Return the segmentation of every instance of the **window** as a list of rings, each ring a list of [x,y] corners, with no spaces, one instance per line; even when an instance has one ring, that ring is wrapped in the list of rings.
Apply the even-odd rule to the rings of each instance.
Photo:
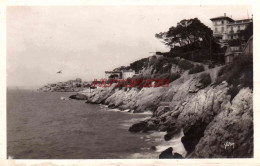
[[[240,30],[240,26],[238,24],[238,30]]]
[[[215,32],[217,33],[217,28],[215,28]]]
[[[215,25],[217,25],[217,21],[213,23],[215,23]]]
[[[224,32],[224,27],[223,28],[222,26],[221,31]]]
[[[234,31],[233,30],[233,26],[231,26],[231,28],[230,32],[233,33]]]
[[[224,21],[221,21],[222,24],[224,24]]]

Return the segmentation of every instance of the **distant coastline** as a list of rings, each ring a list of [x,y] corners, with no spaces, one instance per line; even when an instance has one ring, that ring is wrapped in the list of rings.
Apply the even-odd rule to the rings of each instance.
[[[48,84],[42,87],[37,89],[38,92],[77,92],[81,91],[85,88],[89,87],[92,85],[88,82],[83,82],[81,78],[76,78],[75,80],[71,80],[64,82],[60,82],[56,83]]]

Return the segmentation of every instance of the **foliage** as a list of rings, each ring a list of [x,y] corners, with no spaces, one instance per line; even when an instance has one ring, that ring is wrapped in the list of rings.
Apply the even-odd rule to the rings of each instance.
[[[155,35],[155,37],[156,37],[163,40],[163,43],[172,48],[177,45],[180,46],[184,46],[189,45],[193,43],[199,43],[206,46],[209,46],[210,40],[212,38],[213,32],[211,29],[202,23],[200,21],[198,18],[193,18],[195,19],[191,19],[187,20],[185,19],[179,22],[176,27],[173,26],[169,28],[170,29],[166,32],[161,32]]]
[[[233,86],[230,88],[229,89],[227,92],[227,94],[231,96],[230,100],[232,101],[235,96],[239,93],[240,89],[236,86]]]
[[[221,69],[218,73],[218,77],[214,84],[215,86],[219,84],[223,81],[227,81],[227,82],[230,86],[230,88],[227,93],[227,94],[231,95],[231,101],[243,87],[248,87],[252,89],[253,89],[253,57],[251,56],[240,56],[240,57],[235,58],[233,63],[226,66]]]
[[[234,39],[232,40],[231,40],[227,43],[229,43],[229,46],[240,46],[241,45],[241,41],[238,39]]]
[[[158,73],[166,73],[170,72],[172,65],[169,59],[170,58],[164,57],[157,59],[154,61],[154,68],[157,72]]]
[[[122,82],[121,80],[120,83],[118,85],[118,89],[121,90],[123,88],[124,84],[123,80]]]
[[[137,72],[143,69],[144,67],[145,69],[148,65],[149,58],[148,60],[148,58],[145,58],[138,60],[130,64],[130,67],[131,69],[136,71]]]
[[[209,64],[208,68],[211,69],[211,68],[215,68],[215,65],[211,63],[212,64]]]
[[[237,57],[232,64],[227,65],[221,69],[218,73],[218,77],[216,81],[215,80],[215,85],[217,85],[221,83],[222,81],[226,81],[231,85],[236,86],[240,85],[241,89],[243,87],[248,87],[253,88],[253,57],[251,56],[242,56],[244,55]]]
[[[182,60],[180,60],[178,64],[179,67],[185,70],[191,69],[194,65],[189,61],[184,59]]]
[[[130,66],[122,66],[117,68],[116,68],[112,71],[116,71],[129,70],[130,68]]]
[[[204,73],[202,74],[201,74],[199,78],[200,78],[200,79],[199,83],[203,84],[203,87],[206,87],[211,84],[212,80],[211,82],[211,78],[209,74],[208,73]]]
[[[247,41],[253,34],[253,22],[251,22],[247,27],[245,30],[241,30],[240,34],[239,35],[240,38],[246,40]]]
[[[114,79],[118,77],[118,75],[116,74],[112,74],[108,77],[111,79],[111,78]]]
[[[197,62],[202,62],[205,60],[211,60],[219,62],[224,64],[224,54],[225,50],[222,50],[221,46],[219,45],[217,41],[213,36],[213,32],[210,28],[204,25],[199,19],[196,18],[187,20],[185,19],[179,22],[176,27],[172,26],[167,32],[161,32],[156,34],[155,37],[163,41],[163,43],[171,48],[170,52],[166,53],[158,52],[158,54],[170,57],[180,57],[189,60]]]
[[[106,81],[106,84],[110,84],[111,83],[111,84],[116,82],[114,78],[110,78]],[[111,82],[113,82],[111,83]]]
[[[177,80],[179,78],[180,78],[181,75],[177,73],[171,73],[168,78],[170,79],[170,82]]]
[[[128,70],[132,69],[133,70],[136,72],[138,72],[144,68],[145,68],[149,65],[148,64],[149,59],[148,58],[144,58],[139,60],[138,60],[130,64],[130,66],[122,66],[114,69],[113,71],[117,71]]]
[[[195,65],[194,67],[189,70],[189,74],[192,74],[201,72],[205,70],[203,65]]]

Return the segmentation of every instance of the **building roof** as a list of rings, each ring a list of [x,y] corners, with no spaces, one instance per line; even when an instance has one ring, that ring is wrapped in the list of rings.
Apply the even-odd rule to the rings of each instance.
[[[105,73],[123,73],[120,71],[105,71]]]
[[[251,19],[242,19],[238,20],[235,20],[236,22],[241,21],[249,21],[250,22],[254,20]]]
[[[234,20],[232,18],[225,16],[221,16],[219,17],[211,18],[210,20],[212,21],[225,19],[233,22]]]
[[[249,24],[253,21],[241,22],[241,20],[239,21],[235,20],[237,21],[235,21],[231,23],[227,24],[227,26],[231,26],[244,25]]]
[[[129,70],[122,70],[122,72],[135,72],[135,71],[131,69]]]

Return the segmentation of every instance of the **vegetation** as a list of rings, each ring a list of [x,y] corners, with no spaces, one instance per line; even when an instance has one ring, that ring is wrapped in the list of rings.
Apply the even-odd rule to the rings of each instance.
[[[179,22],[176,27],[173,26],[169,28],[170,29],[166,32],[161,32],[155,35],[158,38],[163,40],[163,43],[172,48],[176,46],[176,45],[181,46],[185,46],[189,45],[193,43],[199,43],[202,45],[209,46],[209,44],[213,34],[213,31],[208,27],[202,23],[200,21],[198,18],[193,18],[195,19],[191,19],[187,20],[185,19]]]
[[[160,39],[163,43],[171,48],[170,52],[163,53],[159,52],[156,54],[171,57],[180,57],[189,60],[197,62],[203,62],[203,60],[212,60],[220,63],[224,63],[224,53],[227,48],[221,48],[213,36],[213,31],[208,27],[202,23],[201,23],[199,19],[196,18],[187,20],[185,19],[179,22],[176,27],[172,26],[167,32],[161,32],[155,35],[156,38]]]
[[[222,68],[218,73],[218,77],[214,84],[214,85],[218,85],[219,84],[223,81],[226,81],[231,87],[227,93],[231,95],[231,99],[233,99],[240,90],[241,89],[244,87],[248,87],[252,89],[253,89],[253,57],[251,56],[244,56],[246,55],[238,57],[237,57],[232,64],[230,64]]]
[[[121,90],[124,86],[124,82],[122,80],[118,85],[118,89]]]
[[[189,74],[192,74],[201,72],[205,70],[203,65],[195,65],[194,67],[189,70]]]
[[[193,68],[194,65],[189,61],[184,59],[185,60],[180,60],[178,64],[179,67],[185,70],[189,70],[189,69]]]
[[[199,78],[200,78],[199,84],[200,83],[204,86],[202,87],[206,87],[211,84],[212,80],[211,82],[211,78],[209,74],[208,73],[205,73],[201,74]]]
[[[251,56],[240,56],[236,58],[235,58],[233,63],[225,66],[218,72],[218,77],[215,83],[215,85],[217,85],[221,83],[223,81],[227,81],[228,83],[228,84],[236,86],[240,85],[240,87],[248,87],[253,88],[253,57]]]
[[[231,40],[227,43],[229,43],[229,46],[240,46],[241,44],[241,40],[237,39],[232,39],[234,40]]]
[[[170,81],[171,82],[179,78],[180,78],[181,75],[177,73],[169,73],[159,74],[160,73],[156,74],[153,76],[153,79],[169,79]]]
[[[229,89],[227,92],[227,94],[231,96],[230,100],[232,101],[235,96],[239,93],[240,89],[236,86],[233,86],[230,88]]]
[[[251,22],[247,27],[245,30],[241,30],[240,34],[239,35],[240,39],[247,41],[253,34],[253,22]]]
[[[215,65],[211,63],[208,65],[208,67],[209,69],[214,68],[215,68]]]
[[[109,76],[109,79],[114,79],[118,77],[118,75],[117,74],[113,74]]]
[[[177,73],[174,73],[170,74],[168,78],[170,79],[170,82],[177,80],[179,78],[180,78],[181,75]]]
[[[146,68],[148,65],[149,58],[143,58],[143,59],[136,61],[130,64],[130,67],[131,69],[136,71],[137,72],[138,72],[144,68]]]
[[[122,66],[117,68],[116,68],[112,71],[116,71],[129,70],[130,68],[130,66]]]

